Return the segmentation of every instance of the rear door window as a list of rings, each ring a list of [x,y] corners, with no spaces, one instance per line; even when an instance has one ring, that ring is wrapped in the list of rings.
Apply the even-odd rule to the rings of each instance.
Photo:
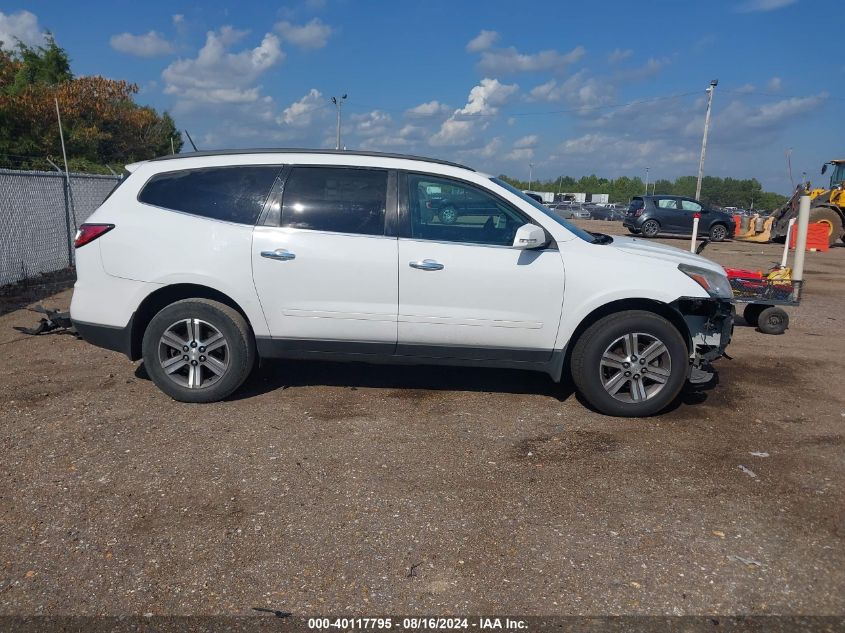
[[[281,225],[287,227],[323,231],[367,235],[384,235],[388,172],[384,170],[328,167],[295,167],[285,182],[283,197]]]
[[[667,198],[661,198],[656,200],[656,207],[663,209],[677,209],[677,202],[675,199]]]
[[[138,195],[139,202],[213,219],[244,224],[254,224],[262,210],[280,167],[275,165],[239,166],[192,169],[161,173],[152,177]]]

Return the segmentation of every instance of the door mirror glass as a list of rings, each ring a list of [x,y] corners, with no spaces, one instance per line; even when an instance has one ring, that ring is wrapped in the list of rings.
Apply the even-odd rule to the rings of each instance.
[[[821,173],[823,175],[826,173],[828,165],[826,164],[825,164],[822,166]]]
[[[513,248],[520,249],[533,249],[540,248],[546,245],[547,241],[545,231],[539,226],[532,224],[524,224],[517,229],[515,235],[513,243]]]

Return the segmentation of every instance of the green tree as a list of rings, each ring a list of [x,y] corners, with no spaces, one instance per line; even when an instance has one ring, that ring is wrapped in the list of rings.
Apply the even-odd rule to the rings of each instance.
[[[52,35],[48,34],[46,46],[30,47],[18,41],[16,55],[19,65],[13,81],[5,90],[8,94],[17,95],[21,94],[27,87],[38,84],[50,86],[73,80],[73,76],[70,69],[70,61],[65,51],[57,45]]]

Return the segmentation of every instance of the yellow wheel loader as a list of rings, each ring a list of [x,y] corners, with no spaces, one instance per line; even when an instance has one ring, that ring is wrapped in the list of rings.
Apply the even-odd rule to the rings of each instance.
[[[782,241],[786,236],[789,220],[797,215],[800,196],[806,193],[810,195],[812,202],[809,221],[825,223],[828,227],[828,234],[829,244],[833,245],[840,239],[845,239],[845,159],[831,161],[823,165],[820,173],[825,174],[831,168],[830,185],[828,189],[813,188],[807,183],[798,187],[791,198],[784,206],[773,212],[774,224],[772,231],[772,239]]]

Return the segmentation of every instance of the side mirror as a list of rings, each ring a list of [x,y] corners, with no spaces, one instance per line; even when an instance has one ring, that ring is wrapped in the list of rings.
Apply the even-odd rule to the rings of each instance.
[[[524,224],[518,228],[515,234],[513,244],[513,248],[520,249],[531,249],[540,248],[546,245],[547,241],[545,231],[539,226],[532,224]]]
[[[823,175],[825,174],[827,170],[828,165],[827,163],[822,166],[821,173]]]

